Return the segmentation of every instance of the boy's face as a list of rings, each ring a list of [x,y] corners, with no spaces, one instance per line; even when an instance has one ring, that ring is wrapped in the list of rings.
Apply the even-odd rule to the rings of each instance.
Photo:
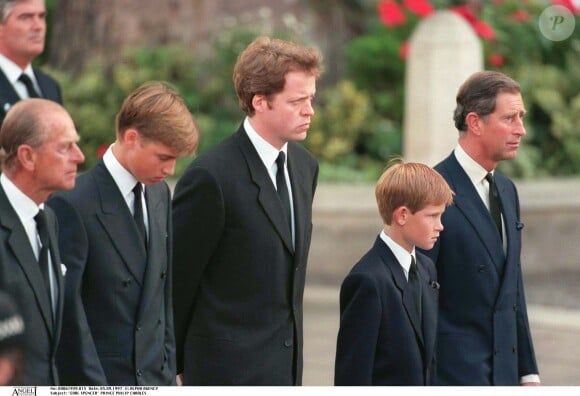
[[[179,156],[178,151],[158,142],[148,141],[142,138],[133,128],[125,132],[125,143],[129,148],[127,155],[127,168],[137,180],[147,185],[151,185],[157,183],[174,174],[176,161]]]
[[[413,214],[408,210],[404,226],[402,228],[402,236],[407,246],[412,249],[413,246],[426,250],[432,249],[438,238],[440,233],[444,228],[441,222],[441,217],[445,209],[445,205],[428,205]]]

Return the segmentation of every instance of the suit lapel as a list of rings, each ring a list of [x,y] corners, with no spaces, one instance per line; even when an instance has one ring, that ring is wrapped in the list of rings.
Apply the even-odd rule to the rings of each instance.
[[[56,311],[54,313],[54,322],[55,326],[54,331],[55,335],[54,339],[58,340],[60,338],[61,324],[61,319],[63,314],[64,292],[64,280],[62,274],[61,261],[58,249],[58,239],[56,233],[56,218],[50,208],[45,207],[45,213],[46,211],[49,227],[48,227],[50,250],[52,267],[54,272],[57,291]],[[52,346],[56,350],[57,345],[56,344]]]
[[[374,248],[379,252],[379,255],[393,276],[394,282],[399,291],[401,292],[403,305],[409,319],[415,332],[417,338],[422,346],[424,344],[423,334],[420,322],[421,324],[421,319],[414,304],[413,298],[407,287],[408,283],[402,268],[395,256],[386,244],[378,237],[377,237]]]
[[[162,272],[162,264],[166,262],[160,258],[167,255],[167,239],[168,203],[164,203],[164,196],[161,189],[153,187],[146,187],[146,199],[149,228],[149,240],[148,245],[147,260],[144,277],[144,285],[139,309],[140,317],[147,314],[146,309],[150,306],[149,302],[151,298],[158,297],[154,283],[157,282]]]
[[[496,173],[496,182],[502,205],[502,211],[505,233],[505,238],[507,238],[507,252],[503,270],[503,278],[501,281],[501,287],[496,304],[502,303],[500,299],[507,295],[506,291],[517,281],[513,279],[518,276],[517,265],[519,262],[520,243],[521,237],[516,234],[520,232],[517,227],[520,223],[517,217],[518,209],[514,204],[516,201],[508,188],[508,181],[502,176]]]
[[[18,216],[12,207],[3,189],[0,186],[0,224],[11,232],[8,240],[8,244],[19,264],[33,291],[42,316],[50,334],[53,335],[53,326],[52,311],[49,297],[49,291],[46,289],[39,266],[23,226]]]
[[[502,243],[492,218],[484,203],[467,175],[456,159],[454,154],[451,154],[446,161],[445,165],[449,173],[450,178],[449,183],[456,196],[453,204],[460,210],[471,225],[474,231],[487,251],[488,251],[496,269],[496,273],[499,277],[503,266],[505,257],[503,252]]]
[[[97,213],[97,217],[103,226],[104,232],[108,235],[120,256],[131,273],[137,282],[142,286],[144,274],[143,269],[147,255],[142,242],[140,239],[139,232],[127,205],[112,177],[109,173],[102,161],[100,161],[91,172],[94,178],[99,194],[99,198],[101,205],[101,213]]]
[[[288,143],[288,169],[292,191],[294,211],[295,237],[296,262],[304,261],[301,257],[304,252],[304,246],[308,230],[310,225],[308,219],[311,219],[311,197],[304,183],[299,182],[307,179],[302,173],[303,168],[295,160],[294,146]]]
[[[285,218],[281,203],[268,172],[251,142],[247,136],[245,131],[242,126],[237,133],[237,140],[242,153],[246,160],[252,180],[259,190],[258,196],[258,200],[265,213],[272,223],[276,231],[280,236],[288,250],[293,253],[294,251],[290,229]]]
[[[427,366],[432,361],[435,347],[435,336],[437,325],[437,317],[436,315],[438,308],[437,304],[438,300],[436,293],[438,293],[431,285],[432,280],[430,277],[424,266],[423,260],[418,253],[417,256],[418,267],[422,282],[422,312],[423,316],[422,318],[424,342],[425,347],[424,351],[425,355],[425,362]]]
[[[2,115],[1,120],[3,118],[10,107],[15,103],[20,100],[20,98],[14,89],[12,85],[8,80],[3,71],[0,68],[0,114]]]

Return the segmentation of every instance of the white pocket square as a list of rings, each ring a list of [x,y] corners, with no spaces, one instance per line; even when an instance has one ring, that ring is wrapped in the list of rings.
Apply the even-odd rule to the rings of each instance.
[[[67,270],[66,266],[62,263],[61,264],[61,268],[62,276],[64,277],[66,274]]]

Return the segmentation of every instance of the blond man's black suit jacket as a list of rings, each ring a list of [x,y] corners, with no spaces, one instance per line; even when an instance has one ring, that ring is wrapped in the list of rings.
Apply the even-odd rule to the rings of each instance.
[[[174,225],[175,245],[174,298],[178,372],[183,372],[185,383],[191,385],[301,385],[303,334],[302,304],[308,254],[312,229],[312,203],[317,181],[318,163],[299,143],[288,143],[288,169],[292,186],[295,220],[295,247],[275,188],[265,167],[244,129],[240,127],[239,131],[194,160],[176,186],[174,197]]]

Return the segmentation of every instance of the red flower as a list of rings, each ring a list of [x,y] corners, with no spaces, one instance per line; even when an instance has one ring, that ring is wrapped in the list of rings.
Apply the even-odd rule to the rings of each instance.
[[[489,55],[488,60],[489,64],[494,67],[499,68],[505,65],[505,60],[503,56],[499,54],[496,53]]]
[[[477,21],[472,25],[476,33],[482,38],[486,40],[493,40],[495,36],[495,33],[492,27],[486,23],[482,21]]]
[[[510,15],[510,19],[513,21],[520,22],[525,22],[529,21],[530,17],[529,13],[526,11],[521,9],[514,12]]]
[[[456,13],[465,19],[472,25],[479,20],[478,19],[477,17],[472,11],[468,5],[463,5],[459,6],[451,7],[449,10]]]
[[[97,158],[100,159],[105,153],[109,147],[109,144],[102,144],[97,147],[96,155],[97,153]]]
[[[401,59],[405,60],[408,58],[410,50],[410,43],[407,41],[406,41],[402,43],[399,49],[399,55]]]
[[[552,0],[552,4],[556,5],[560,5],[566,7],[572,12],[576,14],[580,14],[580,5],[577,1],[573,0]]]
[[[404,13],[402,9],[399,4],[391,0],[385,0],[380,2],[377,6],[377,8],[381,22],[388,27],[392,27],[405,24],[406,20]]]
[[[403,0],[403,4],[407,9],[413,13],[422,17],[428,16],[430,14],[434,11],[434,7],[426,0]]]

